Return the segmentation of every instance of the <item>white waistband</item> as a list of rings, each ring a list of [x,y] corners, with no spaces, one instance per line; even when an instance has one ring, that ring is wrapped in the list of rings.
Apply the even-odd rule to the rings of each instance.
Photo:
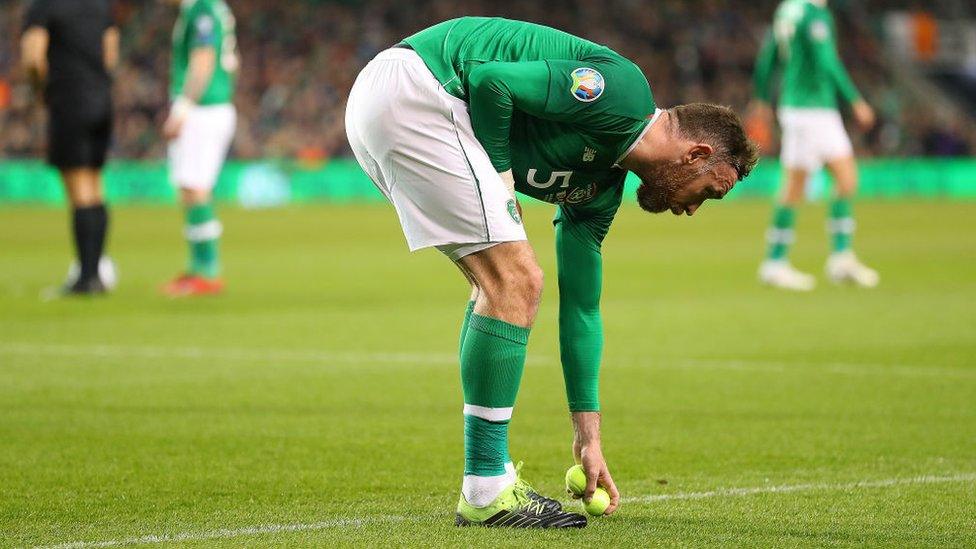
[[[414,50],[400,47],[391,47],[377,54],[373,60],[393,60],[422,61],[421,57]]]

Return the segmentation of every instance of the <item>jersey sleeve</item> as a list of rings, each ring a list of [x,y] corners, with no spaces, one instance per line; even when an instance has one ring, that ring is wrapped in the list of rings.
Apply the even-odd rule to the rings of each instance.
[[[587,60],[546,60],[550,73],[550,77],[545,109],[549,114],[599,129],[609,129],[622,122],[629,125],[635,120],[643,120],[655,111],[648,83],[642,72],[629,61],[614,58]]]
[[[602,244],[621,202],[623,187],[622,183],[585,206],[560,206],[554,221],[555,228],[559,294],[559,324],[560,354],[569,408],[571,412],[599,411],[599,372],[601,364],[603,344],[603,329],[600,305],[602,286]]]
[[[33,27],[48,28],[51,15],[50,4],[50,0],[33,0],[27,10],[24,20],[22,31],[25,31]]]
[[[823,68],[842,98],[849,103],[853,103],[861,97],[857,89],[843,65],[838,53],[836,42],[834,38],[835,30],[833,20],[827,12],[811,18],[806,29],[809,34],[809,39],[812,46],[812,50],[818,64]]]
[[[771,102],[772,92],[771,88],[772,78],[778,63],[778,53],[775,39],[770,29],[765,36],[756,59],[753,77],[754,94],[756,98],[767,103]]]
[[[646,122],[646,117],[655,110],[647,81],[636,67],[620,67],[618,62],[608,62],[569,60],[544,60],[525,62],[492,62],[483,64],[472,70],[469,76],[469,104],[474,132],[486,150],[496,170],[502,172],[511,168],[510,136],[513,111],[518,110],[540,119],[585,125],[589,131],[632,133],[636,125]],[[606,91],[614,82],[620,88],[614,92]]]
[[[482,64],[474,69],[469,76],[469,103],[472,126],[476,136],[484,147],[493,165],[499,173],[511,169],[510,136],[513,112],[517,109],[537,117],[559,120],[559,115],[550,113],[546,109],[546,100],[549,84],[549,69],[544,61],[528,62],[494,62]]]
[[[215,46],[218,40],[218,35],[217,20],[213,10],[205,7],[200,7],[191,12],[188,23],[188,43],[190,48],[206,47]],[[203,6],[205,4],[201,3],[197,5]]]

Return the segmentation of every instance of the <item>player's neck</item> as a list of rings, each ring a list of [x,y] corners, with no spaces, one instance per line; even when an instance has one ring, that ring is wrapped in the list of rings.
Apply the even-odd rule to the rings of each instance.
[[[630,153],[619,162],[620,167],[633,171],[637,171],[643,166],[665,160],[670,160],[682,153],[674,137],[671,127],[672,123],[672,116],[670,110],[664,110],[649,129],[644,134]]]

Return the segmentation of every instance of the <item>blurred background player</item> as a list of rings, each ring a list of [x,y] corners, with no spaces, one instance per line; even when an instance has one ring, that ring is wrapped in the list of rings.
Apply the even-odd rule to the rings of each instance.
[[[163,126],[163,136],[169,140],[169,166],[171,182],[177,186],[185,212],[185,237],[188,243],[189,259],[186,271],[164,287],[165,293],[172,296],[202,295],[219,293],[224,287],[220,277],[219,240],[222,233],[222,225],[215,215],[212,192],[234,135],[237,115],[233,105],[234,83],[239,64],[234,17],[224,0],[169,0],[172,4],[181,3],[173,35],[170,91],[172,103],[169,115]]]
[[[778,116],[782,129],[781,160],[785,176],[785,182],[767,234],[768,252],[758,272],[761,282],[778,288],[805,291],[815,288],[815,278],[794,268],[788,259],[789,247],[794,240],[795,207],[804,197],[806,183],[810,175],[825,165],[833,177],[835,186],[828,221],[832,252],[826,263],[826,273],[829,279],[838,283],[848,282],[864,287],[875,287],[879,280],[878,274],[861,263],[852,250],[851,242],[855,225],[851,202],[857,188],[858,175],[851,142],[845,130],[837,105],[837,95],[850,104],[855,121],[866,131],[874,125],[875,115],[856,88],[841,63],[834,40],[835,24],[824,0],[784,0],[776,10],[772,27],[762,46],[756,62],[754,77],[757,112],[770,123],[772,118],[770,103],[773,75],[777,68],[782,69]]]
[[[101,176],[112,129],[111,71],[117,66],[119,51],[119,32],[113,25],[108,0],[33,0],[27,11],[21,45],[22,63],[37,91],[42,93],[48,109],[48,162],[59,170],[72,211],[72,226],[78,266],[73,268],[63,289],[64,294],[101,294],[112,281],[99,278],[100,262],[106,277],[114,278],[114,270],[108,258],[102,258],[108,226],[108,213],[105,207]]]

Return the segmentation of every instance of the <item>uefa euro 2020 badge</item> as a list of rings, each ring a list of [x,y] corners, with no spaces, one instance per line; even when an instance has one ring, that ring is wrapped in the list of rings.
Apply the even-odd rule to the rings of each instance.
[[[571,92],[576,99],[582,102],[591,102],[599,98],[605,88],[605,84],[603,76],[597,71],[591,68],[581,67],[572,71],[571,75],[572,81]]]

